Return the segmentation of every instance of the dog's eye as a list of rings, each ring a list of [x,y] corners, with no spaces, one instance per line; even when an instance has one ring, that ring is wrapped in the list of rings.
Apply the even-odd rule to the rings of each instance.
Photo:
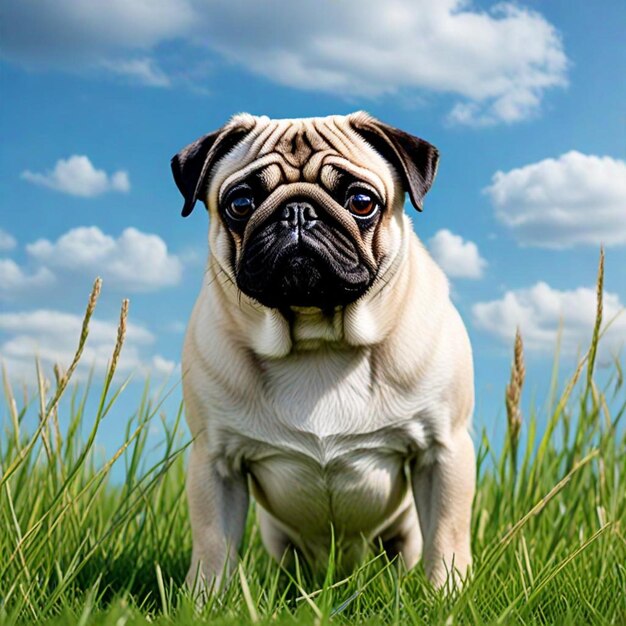
[[[230,217],[235,220],[241,220],[247,218],[253,211],[255,207],[253,197],[249,195],[244,195],[242,196],[236,197],[231,200],[227,208],[227,212]]]
[[[362,192],[352,194],[348,199],[347,204],[348,209],[356,218],[365,218],[373,216],[378,209],[378,205],[374,198],[370,194]]]

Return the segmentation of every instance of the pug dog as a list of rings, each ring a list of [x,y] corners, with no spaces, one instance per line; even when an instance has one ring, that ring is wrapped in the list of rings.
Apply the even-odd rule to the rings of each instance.
[[[447,279],[418,239],[404,210],[405,192],[418,211],[437,173],[438,150],[427,142],[361,112],[349,115],[285,120],[238,114],[224,126],[187,146],[172,159],[173,177],[184,198],[183,216],[189,215],[199,199],[209,212],[209,255],[205,278],[186,332],[182,361],[185,413],[192,437],[187,486],[193,542],[188,584],[223,585],[236,562],[252,494],[255,500],[260,534],[268,552],[279,562],[296,552],[317,569],[325,567],[332,544],[344,571],[355,567],[369,548],[382,546],[391,557],[399,556],[410,569],[422,558],[427,576],[437,587],[465,577],[471,564],[470,521],[475,482],[475,456],[469,429],[473,403],[473,370],[471,348],[463,322],[450,299]]]

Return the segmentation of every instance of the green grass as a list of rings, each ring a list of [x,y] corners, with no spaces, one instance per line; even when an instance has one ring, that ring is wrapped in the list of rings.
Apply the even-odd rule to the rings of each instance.
[[[108,373],[102,382],[70,386],[74,365],[57,375],[56,385],[49,392],[39,376],[39,393],[20,408],[5,377],[4,425],[0,448],[0,624],[101,624],[112,625],[189,623],[236,624],[254,623],[416,624],[489,623],[626,624],[626,437],[618,424],[626,409],[619,361],[602,389],[594,380],[594,363],[601,322],[600,305],[592,346],[563,390],[556,392],[546,415],[523,415],[522,439],[517,441],[516,412],[511,410],[507,439],[493,447],[484,434],[478,443],[478,478],[473,527],[474,574],[461,591],[449,594],[432,589],[419,566],[408,573],[376,553],[348,579],[337,579],[331,562],[325,579],[315,580],[302,571],[291,577],[270,560],[262,548],[253,512],[249,517],[240,566],[226,592],[211,596],[206,606],[198,611],[182,585],[192,545],[184,491],[186,434],[181,410],[164,423],[166,438],[159,461],[149,466],[148,432],[152,421],[162,419],[160,404],[146,390],[136,414],[127,422],[125,444],[107,460],[95,448],[97,430],[108,427],[124,384],[113,385],[115,365],[124,339],[125,311]],[[76,361],[87,338],[89,320],[97,299],[97,292],[90,299]],[[114,463],[125,465],[125,482],[112,481],[111,472]],[[99,394],[96,413],[86,411],[88,394]],[[29,410],[40,415],[37,429],[25,427]],[[59,406],[69,414],[58,418]]]

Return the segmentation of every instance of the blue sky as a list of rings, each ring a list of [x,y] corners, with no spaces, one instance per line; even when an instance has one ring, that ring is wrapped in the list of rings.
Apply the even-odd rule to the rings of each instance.
[[[86,358],[102,370],[112,347],[120,298],[131,298],[131,324],[120,374],[134,373],[134,381],[123,394],[114,424],[122,424],[138,405],[144,375],[176,381],[184,327],[203,277],[208,216],[197,209],[187,220],[180,217],[181,199],[168,170],[170,156],[199,136],[221,126],[232,114],[243,111],[277,117],[317,116],[363,109],[438,146],[442,156],[438,176],[420,215],[408,205],[417,232],[450,276],[453,298],[465,319],[474,347],[476,374],[476,427],[503,434],[503,396],[515,327],[519,324],[527,344],[528,380],[525,403],[545,404],[558,327],[562,325],[563,371],[570,371],[590,336],[595,305],[593,292],[599,247],[604,242],[607,254],[605,314],[616,314],[626,304],[626,178],[624,2],[611,0],[598,4],[579,0],[510,4],[435,0],[277,2],[173,0],[101,1],[62,0],[46,4],[25,0],[0,6],[0,161],[0,353],[13,380],[32,379],[36,352],[48,369],[55,360],[68,364],[90,284],[97,274],[105,279]],[[600,363],[608,363],[626,340],[626,316],[620,316],[608,332]]]

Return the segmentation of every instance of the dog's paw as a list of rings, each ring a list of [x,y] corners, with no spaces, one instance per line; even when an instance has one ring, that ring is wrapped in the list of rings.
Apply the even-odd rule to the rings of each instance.
[[[449,561],[445,559],[436,562],[426,571],[427,577],[436,589],[445,591],[448,594],[453,594],[460,590],[467,582],[471,574],[471,559],[457,559],[455,554],[455,558]]]
[[[219,574],[207,571],[199,566],[192,566],[188,572],[185,581],[185,587],[193,599],[197,608],[201,609],[212,595],[222,593],[226,586],[226,580],[224,576]]]

